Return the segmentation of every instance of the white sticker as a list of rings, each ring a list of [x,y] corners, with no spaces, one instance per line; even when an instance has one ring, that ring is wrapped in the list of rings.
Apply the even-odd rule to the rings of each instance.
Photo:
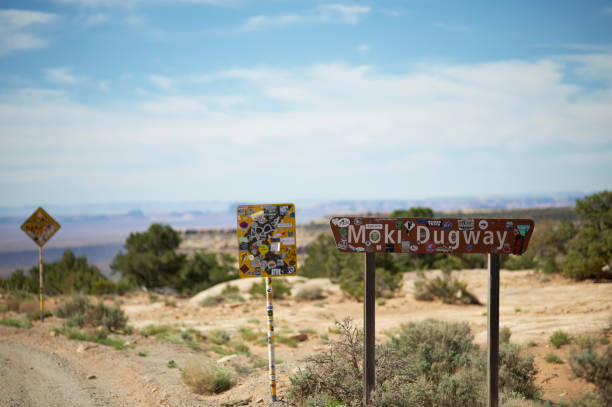
[[[295,245],[295,238],[291,237],[285,237],[287,238],[282,238],[280,239],[282,244],[287,245]]]
[[[292,223],[278,223],[277,228],[291,228],[293,227]]]
[[[488,223],[485,219],[479,221],[479,228],[482,229],[487,229],[488,227]]]
[[[383,229],[383,225],[381,224],[366,224],[366,229],[374,229],[378,230]]]
[[[381,238],[381,234],[380,232],[376,230],[372,230],[369,234],[369,239],[372,243],[376,243],[380,242]]]
[[[346,227],[350,224],[350,220],[347,218],[333,218],[331,223],[338,227]]]

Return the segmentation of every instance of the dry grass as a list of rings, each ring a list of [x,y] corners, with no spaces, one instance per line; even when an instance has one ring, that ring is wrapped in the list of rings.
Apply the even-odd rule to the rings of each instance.
[[[234,385],[236,381],[230,370],[216,365],[211,362],[203,363],[202,362],[190,361],[182,372],[183,381],[197,394],[215,394],[220,393],[229,389]]]

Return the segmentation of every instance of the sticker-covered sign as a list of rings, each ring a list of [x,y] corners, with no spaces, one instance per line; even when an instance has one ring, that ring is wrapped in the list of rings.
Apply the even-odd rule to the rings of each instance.
[[[334,217],[329,221],[337,247],[342,252],[393,252],[416,253],[482,253],[523,254],[526,250],[534,228],[534,222],[530,219],[467,219],[445,218],[438,219],[418,218],[374,218],[352,217]]]
[[[21,225],[21,228],[35,243],[41,247],[60,229],[60,225],[43,209],[40,207]]]
[[[237,232],[239,251],[239,274],[241,278],[254,277],[281,277],[297,275],[297,259],[295,213],[295,208],[293,204],[268,204],[264,205],[242,205],[237,207]]]

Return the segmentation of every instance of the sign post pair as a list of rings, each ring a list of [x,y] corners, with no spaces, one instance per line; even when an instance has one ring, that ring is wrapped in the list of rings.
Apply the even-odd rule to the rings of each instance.
[[[268,334],[269,375],[270,399],[273,402],[277,401],[276,382],[275,355],[274,323],[273,316],[273,299],[272,278],[277,277],[297,276],[297,252],[296,241],[295,208],[294,204],[268,204],[266,205],[242,205],[237,207],[237,232],[239,251],[239,274],[241,278],[260,277],[266,278],[266,307]]]
[[[21,226],[21,228],[39,247],[39,286],[40,308],[40,321],[44,323],[44,290],[43,267],[43,247],[48,240],[60,229],[60,225],[40,206]]]
[[[375,379],[375,258],[376,252],[399,253],[446,253],[450,254],[469,253],[488,253],[489,283],[488,314],[488,362],[487,373],[488,407],[498,407],[499,339],[499,284],[500,254],[511,254],[520,255],[526,251],[534,228],[533,219],[510,219],[398,218],[332,217],[329,222],[338,250],[344,252],[365,253],[364,331],[365,336],[364,357],[364,406],[370,406],[370,392],[374,389]]]

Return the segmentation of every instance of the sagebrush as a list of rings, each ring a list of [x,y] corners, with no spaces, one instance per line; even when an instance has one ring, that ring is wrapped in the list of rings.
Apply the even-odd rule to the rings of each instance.
[[[486,355],[474,342],[469,325],[428,320],[418,323],[412,323],[402,326],[399,334],[393,337],[391,343],[377,346],[375,355],[376,371],[376,390],[372,395],[372,406],[379,407],[399,406],[452,407],[477,407],[486,405]],[[288,395],[290,401],[298,405],[311,406],[325,406],[332,402],[349,407],[361,406],[363,393],[362,383],[363,367],[363,332],[354,327],[350,318],[336,323],[343,334],[339,341],[331,342],[327,351],[306,359],[306,367],[292,377]],[[500,349],[500,390],[502,394],[512,394],[514,398],[534,399],[540,394],[535,382],[536,370],[533,357],[520,352],[520,348],[512,344],[501,344]]]

